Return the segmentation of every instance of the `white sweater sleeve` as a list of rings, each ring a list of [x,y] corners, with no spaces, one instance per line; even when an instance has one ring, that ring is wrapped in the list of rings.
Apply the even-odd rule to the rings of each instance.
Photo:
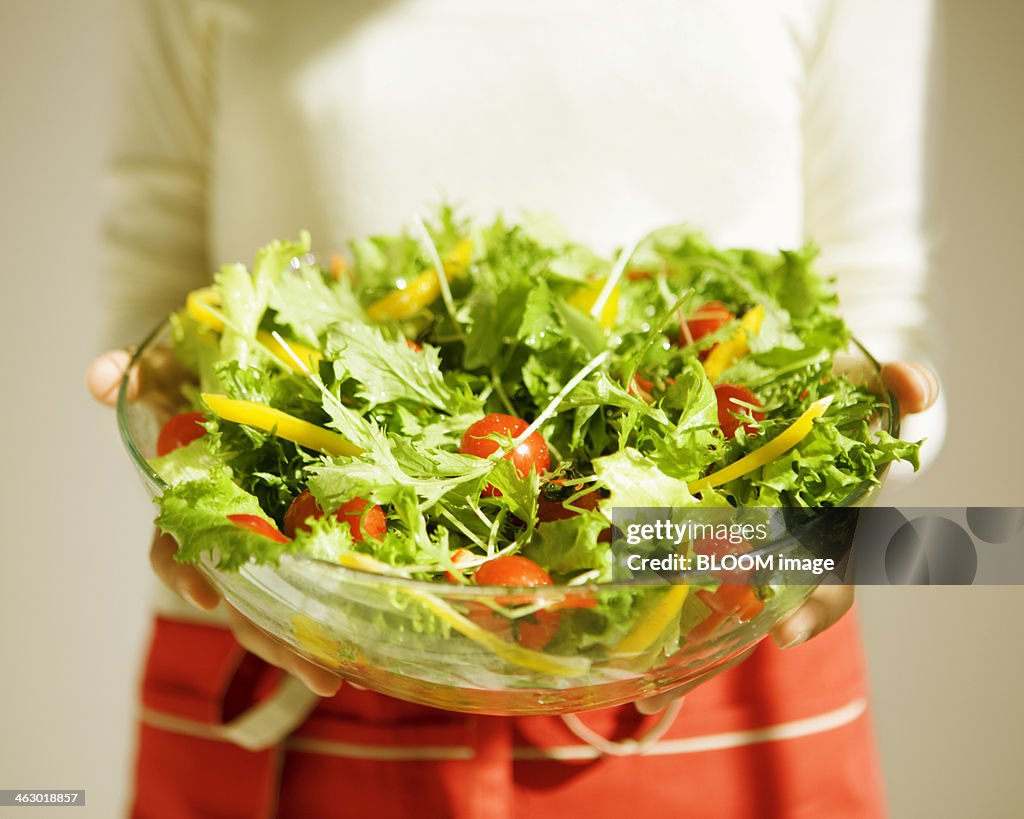
[[[805,166],[805,234],[822,246],[821,269],[837,277],[843,309],[853,329],[884,358],[925,355],[927,314],[924,303],[928,255],[923,232],[924,141],[931,16],[930,0],[835,0],[827,6],[816,48],[810,55],[804,110]]]
[[[821,246],[820,270],[836,277],[843,313],[856,334],[881,361],[900,359],[932,360],[930,321],[927,299],[929,246],[925,232],[925,143],[933,12],[932,0],[834,0],[826,5],[817,41],[809,50],[804,112],[804,159],[805,235]],[[927,449],[933,456],[944,433],[945,411],[941,405],[904,425],[904,438],[930,437]]]
[[[183,301],[185,292],[209,280],[207,252],[207,187],[211,105],[211,54],[214,32],[189,0],[133,0],[126,4],[124,30],[125,60],[111,171],[112,192],[105,231],[108,272],[108,337],[112,343],[123,344],[138,341],[146,331]]]

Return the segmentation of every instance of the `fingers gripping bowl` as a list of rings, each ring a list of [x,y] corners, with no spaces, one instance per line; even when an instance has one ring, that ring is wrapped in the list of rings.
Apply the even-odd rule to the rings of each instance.
[[[659,230],[614,262],[536,226],[466,226],[444,212],[423,238],[379,237],[353,244],[354,265],[331,272],[308,256],[308,239],[262,250],[251,273],[233,265],[146,340],[134,355],[143,395],[130,402],[125,380],[117,414],[125,446],[161,506],[157,523],[179,541],[179,559],[195,563],[233,606],[271,635],[310,660],[366,687],[434,707],[493,714],[562,713],[609,706],[697,681],[749,649],[808,597],[815,581],[790,584],[764,570],[731,584],[711,572],[676,585],[621,578],[606,534],[613,507],[803,507],[800,536],[781,528],[749,553],[796,553],[813,541],[819,507],[823,539],[830,509],[863,505],[875,496],[888,462],[916,458],[916,445],[900,442],[893,398],[881,388],[878,364],[846,334],[829,294],[810,268],[812,250],[776,256],[716,249],[686,228]],[[203,414],[168,430],[166,400],[147,400],[146,383],[165,371],[169,357],[185,371],[178,408]],[[713,539],[689,538],[678,543],[679,555],[737,550]]]

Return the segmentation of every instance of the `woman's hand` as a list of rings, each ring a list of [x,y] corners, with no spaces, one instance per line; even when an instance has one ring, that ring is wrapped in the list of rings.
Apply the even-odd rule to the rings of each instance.
[[[771,635],[776,644],[783,648],[796,646],[824,631],[835,623],[851,608],[854,598],[854,589],[852,585],[824,585],[817,588],[800,609],[772,630]],[[884,384],[897,398],[901,416],[924,411],[934,404],[939,394],[939,383],[933,372],[922,364],[910,362],[895,362],[883,366],[881,371]]]
[[[315,693],[321,696],[333,696],[340,688],[341,678],[309,662],[280,643],[225,603],[227,616],[236,639],[247,650],[270,664],[283,669],[301,680]],[[172,536],[155,532],[149,559],[154,571],[164,584],[185,601],[201,610],[210,611],[220,606],[221,596],[194,566],[178,563],[174,558],[178,547]],[[175,411],[176,397],[184,375],[170,359],[142,373],[129,373],[128,400],[148,400],[169,416]],[[115,350],[102,355],[93,361],[87,372],[87,383],[90,392],[97,401],[109,407],[115,406],[121,382],[126,376],[131,356],[127,350]]]
[[[850,585],[822,585],[815,590],[798,610],[771,631],[772,638],[780,648],[790,648],[803,643],[831,627],[851,608],[854,601],[854,587]],[[900,414],[905,415],[921,412],[935,404],[939,394],[939,383],[933,372],[924,365],[913,362],[895,362],[883,366],[881,373],[884,384],[897,398]],[[649,714],[657,712],[707,678],[665,693],[637,701],[636,706],[641,713]],[[724,668],[733,667],[735,661]]]

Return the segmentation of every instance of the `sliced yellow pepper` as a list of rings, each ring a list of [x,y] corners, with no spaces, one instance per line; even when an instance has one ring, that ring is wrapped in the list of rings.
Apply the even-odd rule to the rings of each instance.
[[[822,416],[833,400],[833,396],[827,396],[815,402],[795,421],[772,440],[733,463],[709,475],[688,483],[688,490],[694,494],[725,484],[770,463],[795,446],[811,432],[814,420]]]
[[[250,426],[305,447],[325,454],[341,456],[362,454],[363,450],[351,443],[338,433],[300,419],[274,408],[251,401],[230,398],[223,395],[204,393],[200,396],[204,403],[219,417],[225,420]]]
[[[370,306],[366,311],[369,318],[374,321],[397,320],[407,319],[436,301],[441,293],[440,279],[434,267],[424,271],[407,283],[405,287],[393,290]],[[470,260],[472,249],[471,241],[463,238],[443,260],[443,266],[446,279],[450,280],[464,272]]]
[[[580,287],[570,295],[567,301],[571,305],[584,312],[589,314],[601,293],[604,286],[604,280],[594,280]],[[601,311],[599,318],[599,323],[605,331],[612,329],[617,317],[620,294],[620,288],[616,285],[612,290]]]
[[[217,332],[223,332],[225,325],[222,318],[216,309],[220,304],[218,295],[213,287],[208,287],[189,292],[186,301],[186,312],[191,318]],[[276,357],[297,372],[305,372],[281,344],[267,331],[257,330],[256,339]],[[303,363],[316,370],[323,356],[317,351],[296,342],[289,342],[288,346]]]
[[[634,656],[641,653],[650,647],[680,613],[690,590],[689,585],[673,585],[654,607],[641,616],[630,631],[614,649],[615,654]]]
[[[739,327],[731,338],[714,346],[705,360],[703,365],[708,378],[713,381],[717,380],[725,370],[749,352],[748,335],[756,335],[759,331],[764,319],[764,310],[761,305],[757,305],[746,312],[742,318]]]
[[[575,677],[584,675],[589,670],[589,661],[581,657],[560,657],[529,649],[506,641],[497,635],[474,623],[456,611],[445,601],[433,595],[406,589],[405,593],[422,604],[459,633],[484,647],[508,663],[541,673]]]
[[[288,341],[287,346],[295,354],[294,358],[289,352],[273,335],[263,330],[258,330],[256,335],[257,340],[270,351],[273,355],[299,373],[305,373],[305,369],[296,362],[295,357],[315,372],[323,358],[319,352],[299,343]]]
[[[186,311],[189,316],[199,323],[204,325],[217,332],[223,332],[225,325],[221,316],[214,308],[219,307],[220,301],[215,289],[211,287],[205,287],[189,292],[186,301]]]

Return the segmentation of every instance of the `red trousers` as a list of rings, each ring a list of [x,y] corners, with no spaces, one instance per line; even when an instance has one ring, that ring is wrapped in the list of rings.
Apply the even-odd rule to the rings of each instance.
[[[468,819],[601,819],[615,817],[884,817],[880,772],[867,707],[865,673],[855,618],[851,615],[808,644],[782,652],[766,640],[746,662],[693,690],[667,734],[642,756],[603,756],[576,737],[559,717],[482,717],[429,709],[344,685],[338,696],[322,701],[296,732],[268,750],[248,751],[217,737],[212,727],[253,705],[279,682],[280,673],[240,649],[228,631],[212,626],[157,618],[144,679],[132,817],[151,819],[371,817],[385,819],[464,817]],[[614,740],[642,734],[658,717],[643,717],[630,705],[582,714],[585,725]]]

